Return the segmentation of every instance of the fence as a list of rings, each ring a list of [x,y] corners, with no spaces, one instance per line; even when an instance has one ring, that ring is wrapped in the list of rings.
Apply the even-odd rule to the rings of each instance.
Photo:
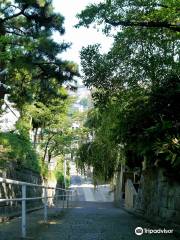
[[[21,230],[22,238],[25,238],[26,236],[26,231],[27,227],[26,220],[27,215],[26,210],[26,202],[29,201],[37,200],[41,200],[43,201],[44,209],[44,221],[47,222],[48,216],[48,199],[51,198],[55,199],[56,205],[58,202],[58,198],[61,197],[63,202],[63,208],[65,207],[65,203],[68,209],[69,205],[69,202],[73,200],[74,192],[73,190],[69,190],[61,188],[58,188],[41,185],[24,182],[4,178],[0,177],[0,183],[5,184],[17,185],[21,186],[22,192],[21,198],[14,198],[6,199],[8,198],[2,199],[1,197],[0,202],[0,203],[5,202],[21,202]],[[28,197],[26,196],[27,190],[27,186],[32,187],[39,187],[43,189],[43,193],[42,196],[38,197]],[[48,195],[47,190],[49,189],[53,189],[56,193],[55,195],[49,196]],[[58,193],[60,190],[61,194],[59,196]]]

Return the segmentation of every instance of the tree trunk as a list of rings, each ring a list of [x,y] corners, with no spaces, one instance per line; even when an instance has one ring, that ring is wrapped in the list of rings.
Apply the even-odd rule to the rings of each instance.
[[[48,163],[52,162],[51,161],[51,159],[52,155],[51,152],[48,152]]]
[[[46,143],[45,149],[44,152],[43,162],[45,162],[45,159],[48,151],[48,147],[51,140],[54,136],[56,134],[53,134],[53,135],[49,137]]]
[[[33,144],[35,149],[36,145],[37,139],[38,128],[35,128],[34,139]]]

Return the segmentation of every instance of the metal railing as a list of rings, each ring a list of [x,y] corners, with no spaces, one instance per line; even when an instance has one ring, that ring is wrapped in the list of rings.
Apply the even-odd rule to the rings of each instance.
[[[43,206],[44,212],[44,221],[47,222],[48,218],[48,200],[49,198],[54,199],[55,197],[55,201],[57,205],[58,199],[58,197],[62,197],[63,203],[63,209],[65,206],[65,202],[68,209],[69,205],[70,200],[72,202],[74,194],[74,190],[70,190],[61,188],[57,188],[48,186],[41,185],[30,183],[14,180],[0,177],[0,183],[15,185],[17,185],[21,186],[22,192],[21,198],[6,198],[4,199],[0,198],[0,203],[5,202],[21,202],[21,230],[22,238],[24,238],[26,237],[27,227],[26,220],[27,216],[26,207],[26,202],[29,201],[38,200],[42,200],[44,207]],[[43,189],[44,189],[42,197],[27,197],[27,186],[34,187],[39,187]],[[60,195],[56,194],[52,196],[48,196],[47,190],[49,189],[53,189],[56,191],[54,192],[61,190],[62,194]]]

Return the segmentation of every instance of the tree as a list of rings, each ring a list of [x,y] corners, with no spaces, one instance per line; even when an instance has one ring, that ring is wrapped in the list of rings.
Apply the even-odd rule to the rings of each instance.
[[[172,172],[176,172],[179,167],[178,148],[179,150],[179,115],[176,106],[179,99],[179,84],[180,80],[179,63],[179,26],[178,22],[179,4],[175,1],[154,1],[142,1],[135,0],[131,1],[106,1],[106,3],[94,4],[89,6],[79,14],[79,22],[78,27],[83,26],[87,27],[91,24],[95,24],[96,29],[102,27],[106,34],[113,34],[114,38],[114,43],[108,53],[102,54],[98,45],[89,46],[81,50],[81,61],[83,68],[83,77],[85,85],[91,89],[95,108],[88,119],[88,123],[90,123],[90,133],[94,132],[93,137],[93,141],[85,145],[80,148],[80,157],[78,161],[83,164],[91,164],[101,177],[101,173],[105,176],[105,172],[100,170],[103,165],[108,166],[109,158],[103,158],[103,152],[101,157],[94,157],[101,153],[101,149],[107,150],[106,154],[108,157],[113,148],[114,153],[111,168],[113,174],[117,170],[120,162],[125,160],[127,166],[133,169],[137,167],[142,168],[142,163],[145,158],[150,167],[163,167]],[[101,148],[95,147],[98,143]]]
[[[32,123],[32,128],[37,130],[37,125],[40,127],[45,126],[45,116],[43,121],[39,115],[46,113],[48,115],[49,110],[54,103],[54,106],[62,105],[63,100],[67,98],[67,94],[63,94],[61,86],[65,81],[69,81],[73,79],[73,76],[78,74],[78,69],[76,63],[61,60],[58,56],[70,46],[70,44],[65,42],[59,43],[54,42],[52,38],[53,31],[58,31],[60,35],[65,32],[63,25],[64,17],[53,12],[52,1],[38,1],[35,0],[31,1],[6,1],[0,4],[0,9],[1,15],[0,20],[1,30],[0,47],[2,51],[1,59],[0,70],[6,69],[6,75],[2,76],[1,81],[10,86],[10,98],[16,105],[21,114],[20,124],[18,124],[22,130],[24,124],[27,133],[30,128]],[[36,111],[37,113],[35,120],[35,114],[29,114]],[[27,111],[31,108],[32,111]]]
[[[124,0],[118,1],[120,0],[107,0],[106,3],[102,2],[98,4],[92,4],[90,5],[78,15],[80,19],[79,26],[88,26],[94,22],[99,24],[104,23],[105,25],[105,31],[109,30],[112,26],[117,27],[121,26],[122,28],[127,27],[150,28],[156,28],[160,29],[163,28],[172,31],[180,32],[179,19],[180,5],[177,1],[171,0],[162,0],[158,1],[152,0],[142,0],[144,1],[134,0],[130,1]]]
[[[30,132],[34,134],[33,143],[36,147],[38,131],[41,131],[41,144],[43,148],[45,157],[49,152],[49,160],[64,150],[65,140],[67,134],[64,130],[66,124],[66,120],[67,109],[71,101],[66,90],[62,85],[66,82],[73,80],[73,77],[78,75],[78,66],[73,62],[65,61],[60,58],[60,54],[68,49],[71,44],[63,42],[56,43],[53,39],[53,34],[56,30],[61,36],[65,33],[64,25],[64,18],[61,14],[55,13],[52,4],[52,0],[6,0],[0,3],[0,81],[10,87],[10,99],[14,104],[20,113],[20,117],[16,124],[16,132],[19,137],[27,140],[30,145]]]
[[[144,29],[140,31],[133,29],[126,29],[122,32],[117,33],[113,46],[107,54],[101,54],[100,50],[100,46],[96,45],[83,48],[81,52],[81,61],[83,68],[82,70],[84,74],[83,77],[86,87],[100,89],[107,92],[105,93],[116,92],[125,88],[149,87],[152,88],[157,86],[166,80],[167,75],[174,74],[180,75],[179,68],[179,41],[176,37],[162,34],[158,31]]]
[[[53,31],[57,31],[61,34],[65,33],[63,25],[64,19],[61,15],[53,12],[52,1],[38,1],[35,0],[31,1],[14,1],[16,2],[6,1],[5,3],[1,3],[0,8],[1,15],[0,22],[1,36],[0,46],[2,55],[0,68],[2,71],[5,67],[8,71],[8,76],[0,80],[11,86],[13,92],[12,96],[14,102],[20,93],[20,95],[30,96],[33,101],[36,95],[41,99],[45,99],[53,92],[54,88],[61,86],[64,81],[71,80],[77,73],[77,65],[73,63],[62,60],[56,56],[66,50],[71,45],[68,43],[56,43],[52,38]],[[27,83],[26,78],[30,78]],[[15,78],[18,81],[14,81]]]
[[[144,87],[157,86],[161,82],[165,80],[167,75],[174,74],[179,75],[179,51],[180,47],[179,42],[179,33],[165,28],[157,27],[144,27],[128,26],[128,25],[122,28],[118,28],[114,31],[113,31],[111,36],[114,36],[114,43],[108,54],[101,54],[99,45],[89,46],[81,50],[81,61],[83,68],[85,84],[90,88],[94,87],[108,90],[110,89],[114,91],[125,87],[136,87],[141,84]],[[105,30],[111,26],[108,22],[105,26],[102,22],[106,22],[106,18],[112,19],[108,21],[118,21],[118,19],[135,23],[142,20],[148,24],[151,21],[157,22],[158,20],[161,23],[165,21],[174,24],[179,28],[178,23],[179,19],[178,14],[180,10],[177,1],[158,1],[145,1],[134,0],[132,1],[107,1],[106,3],[94,4],[89,6],[78,15],[79,19],[79,26],[88,26],[94,23],[97,28],[101,27]]]

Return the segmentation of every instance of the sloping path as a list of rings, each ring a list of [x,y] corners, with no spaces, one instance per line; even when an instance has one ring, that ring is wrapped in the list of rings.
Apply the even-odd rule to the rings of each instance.
[[[51,219],[50,224],[41,232],[37,232],[33,239],[42,240],[132,240],[136,239],[153,240],[177,240],[173,235],[163,234],[145,234],[141,236],[136,236],[134,232],[135,228],[138,226],[149,228],[155,228],[155,227],[144,221],[135,217],[120,209],[113,208],[112,204],[110,203],[84,202],[80,202],[75,208],[69,210],[62,218],[58,219]]]
[[[176,238],[171,234],[144,234],[140,236],[135,235],[135,228],[141,226],[139,227],[145,228],[158,229],[159,227],[155,226],[151,226],[151,224],[146,222],[145,221],[130,214],[121,209],[114,208],[113,203],[113,198],[112,194],[108,185],[99,186],[96,190],[90,181],[92,180],[76,174],[71,165],[71,188],[76,189],[78,195],[74,207],[68,210],[62,218],[51,219],[50,223],[47,227],[43,232],[36,233],[35,239],[40,240],[132,240],[136,239],[151,240],[175,240]]]
[[[114,208],[111,203],[95,202],[79,202],[75,207],[70,209],[63,212],[59,209],[54,209],[50,212],[49,216],[49,220],[47,224],[42,223],[42,212],[31,213],[28,217],[28,239],[39,240],[137,240],[177,240],[180,238],[175,238],[175,236],[166,234],[145,234],[141,236],[136,236],[134,232],[135,228],[138,226],[155,229],[160,227],[155,227],[139,218],[135,217],[120,209]],[[0,240],[20,240],[20,233],[19,229],[20,219],[16,219],[6,225],[3,229],[0,226]]]
[[[95,191],[92,184],[89,179],[85,179],[81,176],[76,175],[73,172],[72,181],[72,188],[76,189],[78,195],[72,207],[64,211],[60,208],[49,210],[49,220],[47,224],[42,222],[42,213],[41,211],[34,213],[28,215],[28,233],[29,239],[40,240],[134,240],[138,239],[147,240],[178,240],[173,234],[144,234],[140,236],[135,235],[135,228],[139,227],[151,229],[159,229],[159,226],[153,226],[142,219],[134,216],[121,209],[113,208],[112,196],[109,192],[109,186],[101,186]],[[0,240],[17,240],[21,238],[18,235],[20,219],[17,219],[5,225],[0,226]]]

